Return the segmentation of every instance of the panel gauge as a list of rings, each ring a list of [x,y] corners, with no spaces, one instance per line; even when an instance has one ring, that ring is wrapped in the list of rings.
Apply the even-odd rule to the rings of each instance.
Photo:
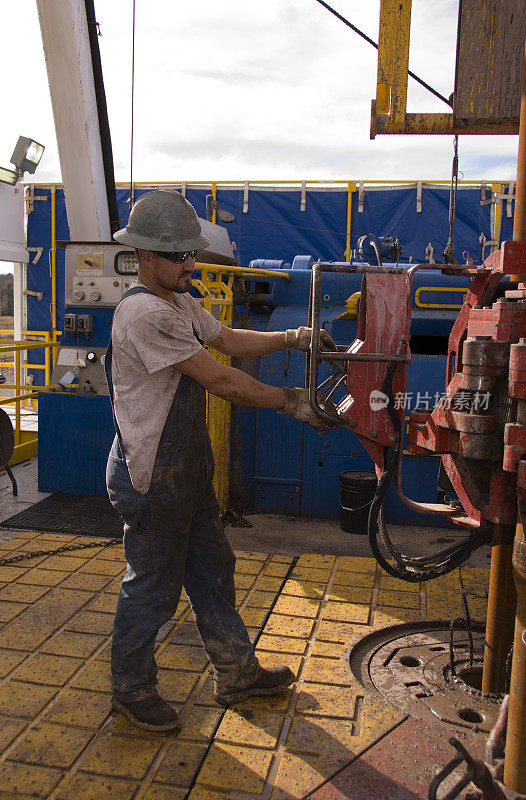
[[[116,273],[120,275],[137,275],[138,271],[138,259],[136,253],[133,251],[120,251],[115,255],[114,262],[114,268]]]

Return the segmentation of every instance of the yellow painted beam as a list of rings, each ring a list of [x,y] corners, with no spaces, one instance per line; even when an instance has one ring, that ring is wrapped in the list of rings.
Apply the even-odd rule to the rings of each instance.
[[[411,13],[411,0],[381,0],[378,52],[377,88],[376,105],[378,113],[387,114],[399,124],[403,123],[406,111]]]
[[[454,122],[453,114],[443,113],[416,113],[406,114],[403,119],[396,119],[386,114],[378,114],[376,101],[373,100],[371,112],[371,138],[374,139],[377,134],[405,134],[433,135],[442,134],[452,135],[459,134],[485,135],[498,134],[518,134],[518,120],[480,120],[466,121],[461,124]]]
[[[28,460],[38,455],[38,433],[35,431],[30,431],[20,430],[20,443],[15,446],[12,458],[10,459],[9,463],[10,467]]]

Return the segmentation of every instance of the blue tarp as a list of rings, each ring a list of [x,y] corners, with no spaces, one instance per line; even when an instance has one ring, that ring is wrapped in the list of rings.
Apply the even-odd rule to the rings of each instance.
[[[242,266],[257,258],[277,258],[291,261],[299,253],[329,260],[343,260],[346,246],[347,192],[331,190],[306,191],[305,211],[301,211],[301,192],[281,189],[249,189],[247,213],[243,213],[243,190],[223,188],[218,190],[217,199],[220,207],[234,214],[236,220],[227,227],[232,241],[236,243],[236,256]],[[404,257],[412,257],[413,262],[425,261],[425,248],[430,242],[434,249],[435,260],[439,261],[448,239],[449,187],[424,186],[422,192],[422,209],[417,213],[417,189],[413,187],[365,189],[362,213],[358,209],[358,192],[353,193],[351,220],[351,248],[355,249],[360,235],[371,233],[381,236],[398,236],[403,245]],[[42,299],[28,295],[28,330],[49,330],[51,326],[51,288],[49,264],[51,240],[51,189],[35,186],[35,195],[46,200],[35,200],[34,207],[28,218],[28,246],[45,248],[38,264],[29,263],[27,273],[27,285],[29,290],[43,293]],[[480,205],[480,189],[458,189],[457,216],[454,232],[456,258],[461,261],[463,252],[467,251],[477,262],[480,257],[479,237],[482,232],[490,240],[490,204]],[[57,253],[57,327],[62,330],[64,309],[64,251],[59,249]],[[56,240],[67,240],[69,236],[63,190],[59,188],[56,192]],[[189,188],[186,195],[202,218],[206,213],[206,196],[211,190]],[[124,224],[128,220],[129,190],[122,188],[117,191],[120,214]],[[502,239],[511,238],[511,222],[503,212],[502,225]],[[136,189],[136,199],[144,193],[145,189]]]

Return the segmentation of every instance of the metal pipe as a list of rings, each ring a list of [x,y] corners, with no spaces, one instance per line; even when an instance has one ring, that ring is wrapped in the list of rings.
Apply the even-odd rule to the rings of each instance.
[[[195,269],[207,272],[213,272],[218,273],[223,272],[243,275],[245,277],[258,276],[281,277],[290,280],[290,274],[285,271],[281,272],[277,271],[242,267],[225,265],[209,264],[199,262],[195,264]]]
[[[503,526],[495,524],[495,532],[492,549],[485,642],[482,682],[482,690],[489,693],[503,692],[505,683],[505,665],[513,640],[516,595],[513,582],[512,557],[513,543],[505,539]]]
[[[513,575],[517,592],[517,611],[515,625],[514,647],[511,677],[509,706],[504,769],[504,784],[517,793],[526,794],[526,632],[526,540],[519,510],[519,520],[517,524],[513,553]]]

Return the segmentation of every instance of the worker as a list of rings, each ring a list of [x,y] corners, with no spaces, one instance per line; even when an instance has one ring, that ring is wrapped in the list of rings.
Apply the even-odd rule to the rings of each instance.
[[[287,666],[261,668],[241,617],[235,608],[234,556],[220,522],[219,507],[213,486],[214,463],[206,423],[206,390],[237,405],[273,408],[324,432],[324,426],[311,407],[306,389],[275,387],[261,383],[240,370],[219,363],[203,348],[204,344],[230,356],[261,356],[287,347],[308,351],[312,332],[303,327],[282,332],[266,332],[226,328],[189,293],[196,252],[211,244],[201,231],[195,208],[179,193],[166,188],[146,193],[134,204],[127,227],[113,235],[118,242],[136,249],[139,264],[137,280],[117,306],[105,365],[117,431],[108,460],[107,487],[110,500],[124,521],[124,550],[127,566],[117,603],[112,650],[113,707],[142,729],[161,731],[179,728],[177,712],[157,693],[154,648],[157,631],[175,615],[183,584],[213,671],[215,700],[224,706],[251,696],[275,693],[294,683],[295,675]],[[324,330],[320,337],[323,349],[336,348]]]

